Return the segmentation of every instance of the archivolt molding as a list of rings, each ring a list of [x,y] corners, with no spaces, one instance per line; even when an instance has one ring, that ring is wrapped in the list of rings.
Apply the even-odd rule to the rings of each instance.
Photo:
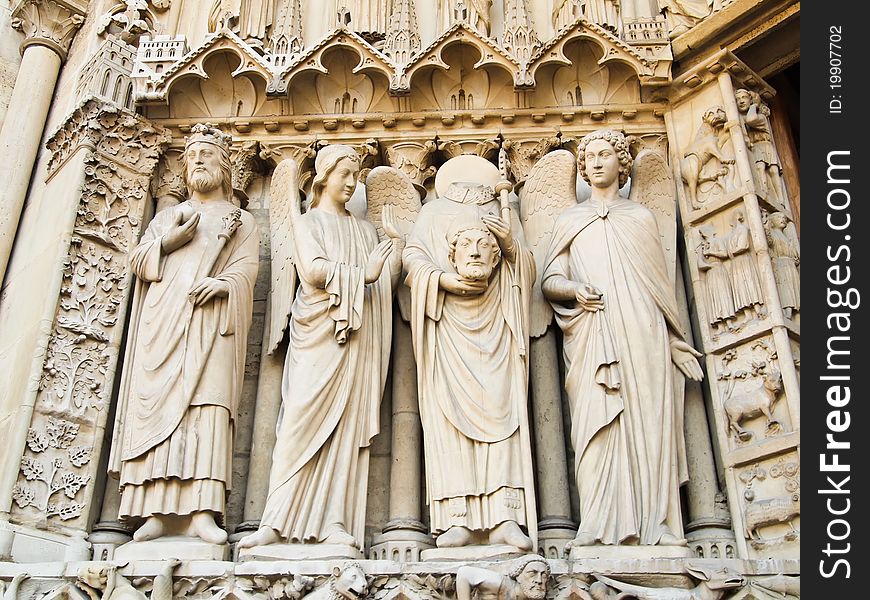
[[[359,56],[359,62],[352,69],[352,74],[363,73],[369,75],[376,73],[383,75],[392,87],[397,74],[397,68],[391,59],[376,49],[358,34],[343,26],[332,31],[311,48],[301,55],[270,81],[267,91],[269,95],[286,95],[294,80],[303,74],[312,72],[327,75],[328,70],[323,61],[324,56],[337,48],[347,49]]]
[[[443,58],[444,50],[456,44],[465,44],[473,47],[480,53],[480,58],[473,68],[478,69],[489,66],[498,66],[506,70],[513,77],[516,87],[528,87],[533,85],[533,80],[526,76],[525,68],[505,50],[464,22],[457,22],[417,55],[396,77],[398,84],[394,89],[394,93],[406,93],[410,91],[410,83],[417,72],[433,67],[448,71],[450,67]]]
[[[565,47],[570,43],[577,40],[589,40],[602,49],[602,56],[597,63],[601,65],[614,61],[626,64],[636,72],[642,85],[660,85],[667,82],[670,68],[670,61],[665,61],[666,69],[659,68],[660,61],[654,61],[643,57],[633,48],[606,29],[583,19],[579,19],[572,24],[565,27],[550,41],[539,49],[531,59],[528,68],[528,77],[533,81],[539,69],[546,65],[555,64],[563,66],[571,66],[571,61],[565,53]]]
[[[200,46],[190,51],[162,74],[134,75],[133,78],[136,83],[136,99],[138,103],[166,103],[172,86],[180,80],[191,76],[203,79],[210,79],[203,64],[213,55],[224,52],[229,52],[237,56],[240,61],[239,66],[230,74],[233,78],[255,75],[268,84],[274,77],[273,70],[262,56],[230,30],[225,29],[211,36]],[[141,71],[134,67],[134,74]]]

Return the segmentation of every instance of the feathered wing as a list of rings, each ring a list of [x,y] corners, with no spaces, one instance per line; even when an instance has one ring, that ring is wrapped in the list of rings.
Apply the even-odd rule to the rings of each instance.
[[[393,205],[397,228],[400,233],[407,236],[410,232],[422,207],[420,196],[409,177],[397,169],[386,166],[378,166],[371,170],[366,178],[367,210],[366,217],[377,228],[379,239],[384,240],[386,236],[382,225],[382,215],[384,206],[388,204]]]
[[[272,176],[270,191],[270,211],[271,275],[269,332],[267,353],[272,354],[283,338],[289,319],[297,280],[293,225],[294,219],[301,214],[298,181],[298,164],[292,159],[285,159],[278,164]]]
[[[530,337],[538,337],[544,334],[552,320],[553,312],[549,302],[545,299],[541,290],[541,281],[546,256],[552,237],[557,219],[563,210],[577,203],[576,192],[577,167],[575,157],[571,152],[559,149],[544,155],[531,169],[520,193],[520,213],[525,239],[531,250],[536,262],[537,274],[531,299],[530,318]]]
[[[405,239],[411,231],[422,207],[420,195],[408,176],[396,169],[386,166],[378,166],[371,170],[365,181],[367,197],[367,218],[377,229],[380,241],[386,238],[382,223],[382,215],[384,206],[392,204],[396,227]],[[410,318],[410,288],[400,284],[396,293],[402,318],[407,322]]]
[[[631,187],[629,199],[644,205],[654,213],[666,259],[668,271],[671,281],[675,282],[676,256],[676,202],[674,178],[665,158],[660,152],[650,149],[643,149],[635,158],[631,176]]]

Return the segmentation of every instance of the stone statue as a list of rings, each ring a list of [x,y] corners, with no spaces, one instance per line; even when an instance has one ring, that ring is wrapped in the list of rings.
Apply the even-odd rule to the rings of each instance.
[[[476,544],[507,545],[526,551],[533,549],[532,541],[520,528],[524,525],[535,538],[536,517],[527,408],[528,368],[528,298],[535,273],[532,255],[524,246],[518,221],[505,211],[499,214],[492,187],[475,182],[440,186],[438,198],[424,205],[409,238],[403,256],[408,275],[405,282],[411,289],[411,326],[418,371],[418,391],[424,436],[424,452],[431,528],[439,547],[455,547]],[[493,185],[499,176],[496,166],[476,156],[480,164],[468,165],[464,174],[474,173],[476,178],[494,172]],[[449,171],[450,160],[440,169]],[[472,158],[463,155],[452,160]]]
[[[617,0],[585,0],[582,6],[582,15],[585,20],[603,27],[615,33],[621,32],[621,19],[620,2]]]
[[[786,229],[791,219],[784,213],[776,212],[769,216],[767,222],[767,238],[773,264],[774,274],[780,297],[780,302],[786,318],[793,318],[794,314],[800,312],[800,252],[799,245],[796,239],[788,234]]]
[[[490,36],[491,21],[490,10],[493,0],[440,0],[438,7],[438,21],[440,25],[439,32],[445,31],[459,20],[458,15],[461,11],[465,11],[465,21],[472,27],[476,29],[484,36]]]
[[[705,284],[707,295],[707,303],[708,319],[715,333],[720,333],[723,329],[731,331],[734,326],[734,319],[736,312],[730,274],[724,262],[730,258],[726,240],[718,237],[712,225],[707,224],[699,227],[698,232],[702,240],[698,250],[698,260],[699,270],[706,273]]]
[[[659,6],[668,19],[670,37],[676,37],[688,31],[706,17],[722,8],[723,0],[659,0]]]
[[[329,145],[317,153],[310,208],[304,215],[300,211],[296,162],[287,160],[278,165],[272,180],[272,244],[292,253],[300,284],[290,307],[290,287],[279,281],[291,275],[278,273],[279,282],[273,281],[271,314],[279,325],[272,328],[271,351],[281,339],[289,312],[289,339],[282,385],[282,408],[273,455],[268,495],[259,530],[239,541],[239,549],[277,543],[324,543],[360,548],[363,543],[370,442],[379,431],[379,409],[387,373],[391,341],[392,295],[401,267],[401,248],[390,239],[379,241],[375,225],[350,214],[345,206],[355,190],[360,163],[356,149],[343,145]],[[399,238],[392,224],[390,210],[385,210],[383,226],[388,235]],[[273,272],[283,266],[273,258]]]
[[[759,93],[745,89],[738,89],[735,94],[736,103],[745,129],[747,142],[755,168],[755,180],[758,187],[758,194],[770,202],[782,204],[786,201],[781,185],[781,167],[777,153],[773,143],[771,128],[769,120],[770,109],[762,102]]]
[[[260,46],[266,41],[268,28],[272,25],[274,18],[275,0],[241,0],[239,10],[238,31],[239,37],[248,42]]]
[[[543,293],[551,302],[564,335],[565,387],[569,397],[576,473],[582,520],[572,546],[600,544],[683,545],[678,487],[686,480],[685,444],[683,436],[683,375],[698,381],[702,378],[697,351],[683,339],[677,305],[654,215],[647,207],[619,196],[619,189],[626,183],[632,162],[624,135],[604,129],[583,137],[578,147],[578,170],[591,187],[591,199],[564,210],[558,218],[546,256],[542,284]],[[644,182],[634,181],[633,186],[642,190]]]
[[[746,319],[762,316],[763,296],[754,256],[751,250],[751,233],[749,228],[745,223],[745,213],[741,210],[737,210],[733,216],[732,229],[727,240],[735,310],[744,311]]]
[[[582,10],[580,0],[554,0],[551,18],[553,24],[554,30],[558,32],[563,28],[573,23],[582,16]]]
[[[253,289],[258,269],[259,237],[253,216],[233,205],[229,154],[230,137],[208,123],[195,125],[185,147],[185,180],[191,195],[187,201],[158,213],[131,254],[131,268],[136,277],[136,293],[129,329],[130,333],[109,471],[120,475],[121,498],[119,519],[132,524],[144,523],[134,532],[134,541],[145,541],[178,531],[217,545],[225,542],[228,534],[215,523],[224,511],[227,491],[231,482],[233,427],[244,375],[247,335],[252,316]]]
[[[549,578],[551,570],[547,561],[537,554],[531,554],[516,560],[507,574],[503,575],[492,570],[469,566],[462,566],[456,572],[456,588],[457,600],[472,600],[472,592],[476,592],[476,600],[542,600],[546,597]]]

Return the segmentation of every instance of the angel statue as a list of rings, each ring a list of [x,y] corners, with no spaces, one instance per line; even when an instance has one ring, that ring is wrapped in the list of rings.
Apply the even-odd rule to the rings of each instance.
[[[576,476],[580,499],[581,524],[571,547],[599,544],[683,545],[678,487],[687,480],[683,426],[683,376],[701,380],[700,354],[685,341],[679,322],[673,282],[673,260],[666,260],[665,249],[673,253],[673,224],[663,238],[656,220],[673,222],[674,192],[673,179],[662,156],[651,150],[642,151],[633,174],[630,200],[619,195],[631,172],[632,161],[624,135],[610,130],[600,130],[583,137],[578,148],[579,173],[591,185],[591,198],[577,205],[572,188],[559,182],[558,178],[574,180],[574,169],[542,169],[543,161],[564,160],[564,151],[543,157],[525,185],[540,189],[540,176],[549,178],[548,188],[556,197],[525,193],[523,211],[539,233],[532,251],[545,248],[540,288],[549,301],[564,335],[565,387],[569,397]]]
[[[342,545],[351,556],[363,543],[370,442],[379,429],[379,409],[387,373],[391,342],[392,296],[401,268],[401,237],[393,223],[391,205],[383,208],[383,229],[389,237],[380,241],[375,225],[351,215],[345,207],[355,189],[361,161],[355,149],[345,145],[328,145],[317,154],[309,209],[301,215],[296,162],[288,159],[277,165],[271,185],[272,295],[269,352],[273,352],[289,328],[289,340],[282,382],[282,405],[272,462],[268,495],[259,530],[239,540],[240,549],[279,543],[292,544],[315,543]],[[299,284],[293,300],[294,272],[298,274]]]
[[[492,188],[501,176],[493,164],[480,157],[459,156],[444,164],[438,174],[450,172],[473,181],[435,182],[439,196],[422,207],[402,256],[408,273],[405,283],[411,288],[411,328],[418,373],[418,393],[424,436],[424,454],[431,528],[439,549],[473,545],[507,546],[524,551],[532,550],[537,525],[527,407],[528,371],[528,298],[535,272],[533,259],[523,240],[519,222],[508,205],[500,207]]]

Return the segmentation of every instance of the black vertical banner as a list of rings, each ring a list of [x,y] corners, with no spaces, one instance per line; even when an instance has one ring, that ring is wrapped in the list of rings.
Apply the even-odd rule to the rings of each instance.
[[[801,175],[802,381],[801,585],[804,598],[848,598],[867,597],[865,578],[867,533],[870,460],[867,441],[870,436],[866,396],[869,348],[864,304],[870,302],[865,280],[870,261],[867,202],[870,179],[867,96],[864,31],[854,3],[840,2],[803,2],[801,24]]]

